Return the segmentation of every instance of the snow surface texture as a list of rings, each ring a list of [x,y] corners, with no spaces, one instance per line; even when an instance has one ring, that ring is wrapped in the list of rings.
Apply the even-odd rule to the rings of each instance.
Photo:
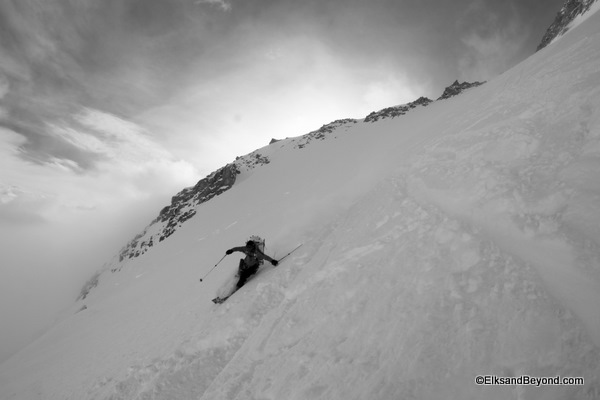
[[[400,117],[369,123],[351,121],[331,130],[325,138],[295,149],[302,138],[286,139],[259,150],[271,162],[247,172],[231,189],[197,207],[196,214],[167,239],[142,256],[126,261],[118,273],[102,273],[97,287],[73,309],[88,308],[65,318],[44,336],[0,366],[0,398],[5,399],[455,399],[600,399],[600,86],[600,13],[596,13],[551,45],[494,80],[454,98],[414,109]],[[267,238],[266,253],[277,258],[301,243],[305,244],[278,267],[264,266],[257,276],[221,306],[210,302],[217,289],[234,275],[239,257],[231,254],[200,284],[198,279],[210,270],[229,247],[242,244],[253,233]],[[476,375],[585,377],[583,386],[477,386]]]

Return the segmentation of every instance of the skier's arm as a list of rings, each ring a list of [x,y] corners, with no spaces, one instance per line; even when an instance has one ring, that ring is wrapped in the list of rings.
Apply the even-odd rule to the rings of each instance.
[[[246,251],[246,247],[242,246],[240,247],[235,247],[230,249],[226,251],[226,254],[230,254],[237,251],[246,253],[244,252]]]
[[[265,254],[259,249],[257,249],[256,254],[257,254],[257,258],[269,261],[271,264],[276,265],[278,264],[277,260],[276,260]]]

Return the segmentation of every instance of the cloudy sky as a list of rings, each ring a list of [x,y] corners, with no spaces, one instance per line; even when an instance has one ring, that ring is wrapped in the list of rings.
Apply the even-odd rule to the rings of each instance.
[[[47,324],[56,310],[73,299],[88,276],[156,216],[175,193],[243,154],[267,144],[270,139],[301,135],[339,118],[361,118],[372,111],[425,96],[436,99],[453,80],[490,80],[533,53],[564,0],[42,0],[5,0],[0,3],[0,320],[0,358],[30,337],[31,333]]]

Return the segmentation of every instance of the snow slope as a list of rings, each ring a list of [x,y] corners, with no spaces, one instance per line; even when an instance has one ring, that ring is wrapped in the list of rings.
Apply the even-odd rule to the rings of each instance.
[[[494,80],[454,98],[437,101],[392,119],[342,124],[321,140],[285,139],[257,151],[271,162],[241,174],[232,188],[198,207],[196,214],[167,239],[141,256],[124,262],[118,272],[106,271],[84,302],[86,309],[66,317],[44,336],[0,366],[0,399],[561,399],[600,399],[600,102],[600,13],[596,13],[551,45]],[[277,268],[267,267],[222,306],[209,301],[235,271],[239,256],[227,256],[202,284],[197,279],[207,273],[231,246],[239,245],[253,233],[267,238],[267,253],[277,258],[301,243],[305,244]],[[585,377],[584,386],[476,386],[476,375]]]

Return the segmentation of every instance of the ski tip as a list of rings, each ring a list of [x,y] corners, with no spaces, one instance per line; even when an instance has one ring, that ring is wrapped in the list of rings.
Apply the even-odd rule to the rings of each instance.
[[[224,298],[220,297],[217,297],[213,299],[212,300],[213,303],[217,304],[221,304],[225,302],[229,297],[230,296],[228,296]]]

